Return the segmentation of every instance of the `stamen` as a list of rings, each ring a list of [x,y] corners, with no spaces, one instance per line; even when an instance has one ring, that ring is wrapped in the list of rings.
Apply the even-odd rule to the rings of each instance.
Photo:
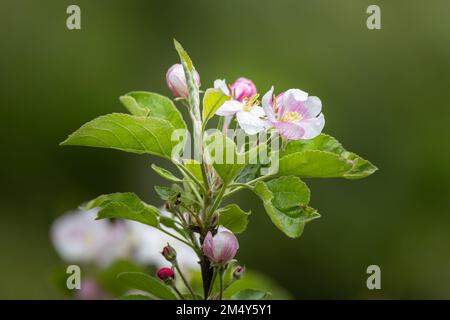
[[[302,115],[296,112],[285,112],[282,117],[281,120],[283,122],[291,122],[301,120],[303,118]]]

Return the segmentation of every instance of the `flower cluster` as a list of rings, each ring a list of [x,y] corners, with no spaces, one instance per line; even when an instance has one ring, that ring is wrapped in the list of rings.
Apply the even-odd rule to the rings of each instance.
[[[265,130],[273,128],[283,137],[287,140],[305,140],[314,138],[322,132],[325,124],[325,118],[321,111],[322,107],[321,100],[315,96],[309,96],[306,92],[299,89],[290,89],[275,96],[273,87],[265,93],[260,104],[256,86],[251,80],[241,77],[228,87],[225,80],[218,79],[214,81],[214,88],[219,89],[231,99],[222,104],[220,108],[216,111],[216,115],[225,117],[225,130],[235,115],[238,124],[247,134],[253,135]],[[181,64],[175,64],[167,70],[166,81],[169,88],[176,97],[187,98],[188,90]],[[200,77],[195,70],[195,79],[198,86],[200,86]]]
[[[99,117],[82,126],[65,140],[62,144],[105,148],[155,156],[171,163],[176,172],[152,164],[151,168],[171,184],[167,186],[155,186],[155,191],[164,203],[164,210],[147,203],[133,192],[122,192],[100,195],[83,206],[88,212],[83,217],[73,214],[60,218],[53,226],[52,237],[56,248],[65,261],[106,265],[115,259],[126,257],[142,264],[149,263],[159,268],[152,277],[147,270],[140,272],[122,272],[117,277],[129,288],[145,289],[150,298],[167,299],[237,299],[249,296],[249,288],[231,295],[229,288],[238,279],[243,287],[251,286],[244,275],[246,269],[235,260],[240,245],[235,235],[246,230],[250,214],[233,203],[224,204],[229,197],[244,188],[251,191],[262,200],[264,209],[276,228],[291,238],[298,238],[303,232],[305,224],[320,217],[317,210],[309,206],[310,192],[302,177],[361,179],[371,174],[378,169],[368,161],[347,150],[333,137],[321,133],[325,124],[321,100],[299,89],[291,89],[275,94],[273,86],[261,96],[252,80],[241,77],[228,86],[224,79],[215,79],[213,88],[200,90],[200,76],[187,52],[176,40],[175,47],[182,63],[171,66],[166,74],[166,83],[176,99],[145,91],[132,91],[119,98],[129,113],[113,113]],[[192,122],[189,127],[175,103],[181,103]],[[251,290],[252,296],[267,297],[267,291],[255,292]],[[86,297],[97,293],[95,285],[90,285]],[[217,129],[211,128],[212,120],[216,114],[218,118]],[[194,144],[194,156],[189,152],[191,137]],[[101,220],[92,225],[95,214]]]

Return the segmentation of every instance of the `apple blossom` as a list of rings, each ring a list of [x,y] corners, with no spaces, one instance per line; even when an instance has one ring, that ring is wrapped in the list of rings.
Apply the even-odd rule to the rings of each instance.
[[[220,264],[225,264],[232,260],[236,254],[239,247],[239,244],[237,239],[233,233],[227,230],[222,230],[224,231],[220,231],[213,237],[211,232],[208,232],[204,240],[203,247],[203,251],[204,255],[208,257],[213,263]]]
[[[69,263],[96,264],[100,266],[106,266],[118,259],[126,257],[130,248],[128,240],[128,236],[127,229],[123,221],[117,221],[113,222],[106,220],[95,220],[98,210],[94,209],[87,211],[76,210],[67,213],[55,220],[51,228],[51,240],[57,252],[63,260]]]
[[[177,261],[181,268],[186,269],[191,271],[198,270],[199,266],[198,262],[198,258],[194,251],[187,245],[152,227],[133,221],[126,221],[130,234],[133,249],[132,256],[133,260],[140,264],[150,265],[154,265],[157,267],[161,267],[167,264],[166,260],[162,254],[161,256],[161,248],[163,247],[169,242],[177,253]],[[160,210],[164,215],[165,211]],[[167,227],[160,226],[164,229]]]
[[[273,87],[263,96],[262,103],[263,107],[268,119],[279,133],[283,137],[288,140],[297,140],[301,139],[305,140],[314,138],[320,134],[325,124],[324,116],[321,112],[322,103],[318,97],[310,96],[305,92],[299,89],[290,89],[273,99]]]
[[[183,68],[181,64],[173,64],[168,70],[166,74],[166,81],[167,85],[174,95],[176,97],[184,98],[188,98],[189,93],[184,72]],[[200,77],[197,71],[194,71],[194,79],[198,87],[200,87]]]

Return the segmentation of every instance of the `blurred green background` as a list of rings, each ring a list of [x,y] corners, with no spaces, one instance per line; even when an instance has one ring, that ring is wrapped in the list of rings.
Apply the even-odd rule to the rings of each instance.
[[[297,87],[321,97],[327,122],[324,131],[339,139],[347,148],[372,161],[381,169],[369,178],[358,181],[324,179],[307,182],[312,190],[312,205],[322,213],[322,218],[309,224],[301,238],[294,240],[287,238],[272,225],[257,198],[248,191],[238,201],[242,207],[253,211],[248,231],[240,237],[239,259],[248,266],[266,273],[290,291],[295,298],[450,298],[450,107],[450,1],[419,1],[288,0],[166,1],[48,1],[2,0],[0,4],[0,69],[1,105],[0,276],[0,298],[62,298],[49,280],[49,275],[59,260],[49,241],[49,226],[55,217],[100,194],[118,191],[134,191],[147,200],[159,204],[152,186],[163,182],[150,171],[151,158],[107,150],[58,146],[59,142],[83,123],[105,113],[123,111],[117,96],[132,90],[146,90],[171,95],[165,85],[165,71],[178,59],[172,43],[173,36],[181,41],[192,57],[202,78],[202,88],[208,88],[216,78],[226,78],[230,83],[240,76],[249,77],[263,93],[273,84],[279,90]],[[82,30],[69,32],[66,27],[66,9],[69,4],[79,4],[82,14]],[[369,31],[366,26],[366,8],[371,4],[379,4],[382,15],[382,30]],[[382,290],[366,289],[366,267],[372,264],[380,265]]]

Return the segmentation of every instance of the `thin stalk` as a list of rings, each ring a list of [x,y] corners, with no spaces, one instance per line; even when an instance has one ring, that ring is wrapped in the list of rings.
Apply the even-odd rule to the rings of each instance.
[[[218,272],[220,272],[219,285],[220,285],[219,288],[220,288],[219,291],[219,300],[222,300],[223,296],[223,281],[225,268],[221,267],[219,267],[220,271]]]
[[[190,171],[181,164],[177,164],[177,166],[182,173],[188,176],[191,180],[197,184],[204,193],[207,191],[205,187]]]
[[[211,282],[211,285],[208,291],[208,292],[207,296],[209,297],[211,295],[214,285],[215,280],[217,276],[217,268],[214,268],[213,274]]]
[[[221,202],[227,188],[227,186],[225,183],[221,188],[212,205],[206,217],[206,221],[209,222],[209,220],[215,211],[219,206]]]
[[[182,242],[190,247],[195,250],[195,249],[192,244],[181,238],[163,229],[162,228],[157,226],[156,228],[162,232],[168,235],[181,242]]]
[[[175,260],[175,263],[173,265],[178,272],[184,284],[189,291],[192,296],[193,300],[196,300],[196,298],[195,294],[193,290],[189,284],[185,277],[181,271],[181,270],[177,262]]]
[[[174,283],[172,281],[172,284],[170,285],[172,288],[177,294],[181,300],[185,300],[185,298],[181,293],[176,287]]]

